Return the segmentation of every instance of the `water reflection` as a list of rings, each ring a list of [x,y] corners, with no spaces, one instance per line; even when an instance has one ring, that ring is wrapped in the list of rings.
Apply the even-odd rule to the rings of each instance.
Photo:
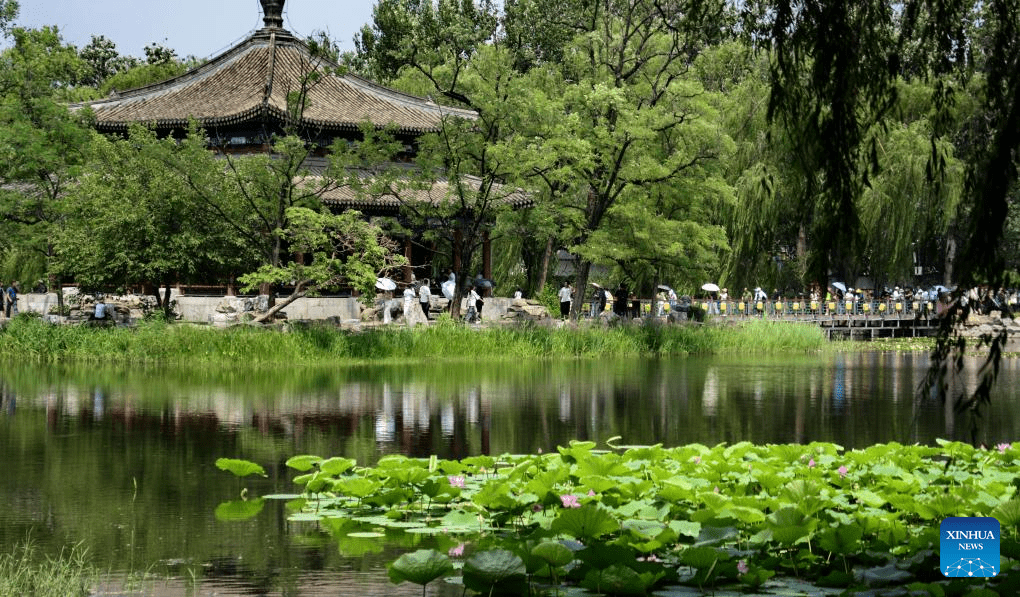
[[[289,521],[283,502],[275,501],[251,522],[224,524],[212,517],[218,503],[237,499],[242,487],[257,495],[291,492],[293,474],[283,463],[295,454],[343,455],[368,464],[389,453],[460,458],[470,455],[550,451],[572,439],[603,441],[619,434],[625,443],[710,444],[747,440],[759,443],[832,441],[850,448],[891,441],[930,443],[940,436],[968,440],[969,420],[916,392],[927,370],[924,354],[867,353],[804,357],[577,361],[477,365],[252,372],[22,368],[0,374],[0,448],[6,459],[0,485],[0,548],[6,549],[30,536],[57,552],[61,546],[84,541],[104,569],[120,572],[156,567],[176,576],[195,574],[223,586],[246,586],[249,594],[311,594],[286,588],[315,571],[361,570],[375,575],[388,594],[383,567],[395,552],[340,553],[324,531]],[[1016,361],[1007,361],[989,412],[983,417],[979,440],[989,445],[1020,438],[1016,395],[1007,391],[1020,380]],[[268,479],[237,481],[212,465],[223,456],[254,460],[267,468]],[[973,372],[950,381],[949,396],[978,382]]]

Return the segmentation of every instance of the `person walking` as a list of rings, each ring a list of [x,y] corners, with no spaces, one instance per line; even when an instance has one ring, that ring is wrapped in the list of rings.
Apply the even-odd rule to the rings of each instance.
[[[17,299],[18,285],[18,281],[13,281],[4,292],[7,303],[5,309],[5,313],[8,318],[14,317],[18,314]]]
[[[560,304],[560,310],[561,318],[565,320],[569,316],[572,300],[572,295],[573,291],[568,282],[564,281],[562,286],[558,293]]]
[[[422,282],[419,288],[418,296],[420,305],[427,322],[428,320],[430,306],[431,292],[429,286],[429,281],[426,277]]]

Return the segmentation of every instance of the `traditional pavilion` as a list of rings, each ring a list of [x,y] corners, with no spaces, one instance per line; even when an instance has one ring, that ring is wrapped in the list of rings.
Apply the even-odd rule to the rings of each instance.
[[[322,148],[320,155],[338,138],[358,140],[361,126],[367,122],[379,127],[393,127],[405,148],[404,158],[413,157],[416,139],[426,133],[438,131],[444,117],[475,118],[473,111],[441,106],[431,101],[398,92],[349,74],[336,75],[335,64],[313,55],[307,44],[283,28],[283,0],[261,0],[264,26],[236,45],[198,67],[178,77],[87,103],[93,112],[97,131],[120,135],[136,122],[152,127],[159,135],[184,136],[192,120],[206,130],[211,148],[230,153],[266,152],[274,135],[282,135],[289,124],[288,99],[295,92],[305,92],[308,104],[296,125],[299,135]],[[333,210],[356,209],[368,215],[399,216],[401,205],[396,199],[364,199],[345,189],[332,190],[322,200]],[[404,240],[405,257],[416,267],[431,261],[434,247],[416,246],[409,237]],[[420,198],[428,202],[445,195],[446,184],[441,182]],[[487,240],[483,249],[484,277],[491,278],[490,248]],[[523,193],[509,199],[517,207],[528,205],[530,200]],[[302,85],[309,73],[318,71],[323,75],[313,84]],[[406,281],[410,281],[411,266],[405,270]]]

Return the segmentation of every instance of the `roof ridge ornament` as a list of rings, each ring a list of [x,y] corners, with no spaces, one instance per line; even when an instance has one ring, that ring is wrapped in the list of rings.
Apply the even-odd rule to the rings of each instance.
[[[259,0],[262,6],[264,23],[266,28],[283,28],[283,7],[286,0]]]

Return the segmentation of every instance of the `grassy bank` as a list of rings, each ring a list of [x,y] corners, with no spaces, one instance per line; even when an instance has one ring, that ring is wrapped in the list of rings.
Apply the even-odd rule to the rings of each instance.
[[[397,327],[350,333],[326,326],[292,326],[285,332],[241,326],[227,330],[178,324],[146,323],[134,328],[97,329],[84,327],[51,325],[32,318],[17,318],[0,332],[0,352],[6,359],[39,362],[242,365],[246,366],[420,361],[440,359],[461,360],[490,360],[557,357],[590,358],[611,356],[705,354],[738,354],[817,351],[827,345],[822,332],[813,326],[754,321],[739,325],[674,326],[670,325],[623,325],[608,327],[518,327],[478,329],[451,323],[439,323],[411,330]]]
[[[92,594],[92,590],[99,578],[99,573],[88,561],[83,549],[76,547],[67,550],[58,557],[42,557],[32,542],[14,548],[10,553],[0,554],[0,595],[8,596],[59,597],[83,597]]]

